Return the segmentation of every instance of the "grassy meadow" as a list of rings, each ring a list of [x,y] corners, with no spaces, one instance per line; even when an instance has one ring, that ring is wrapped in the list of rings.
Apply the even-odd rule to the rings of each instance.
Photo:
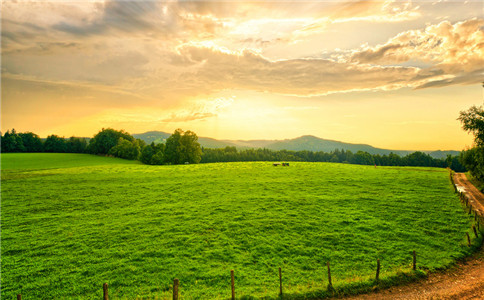
[[[278,267],[282,268],[285,293],[306,297],[327,290],[326,262],[331,261],[333,283],[336,288],[371,280],[374,276],[377,257],[381,260],[381,276],[383,280],[411,268],[413,249],[417,252],[419,269],[433,270],[448,266],[472,251],[466,245],[465,232],[469,230],[471,222],[453,191],[447,169],[383,167],[322,163],[291,163],[289,167],[273,167],[271,162],[226,163],[168,166],[153,166],[137,164],[126,160],[79,154],[2,154],[1,206],[1,293],[3,298],[12,299],[20,292],[24,299],[65,298],[99,299],[102,294],[102,283],[108,282],[111,299],[156,298],[169,300],[173,278],[179,278],[181,298],[186,299],[230,299],[230,270],[234,268],[237,297],[278,297]]]

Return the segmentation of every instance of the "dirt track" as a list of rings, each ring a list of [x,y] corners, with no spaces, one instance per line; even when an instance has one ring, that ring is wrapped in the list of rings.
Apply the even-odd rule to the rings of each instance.
[[[473,185],[468,181],[466,175],[463,173],[454,173],[454,183],[459,186],[463,187],[465,191],[464,190],[465,195],[469,198],[470,203],[473,207],[474,211],[477,211],[480,216],[484,218],[484,195]]]
[[[345,299],[484,299],[484,249],[482,248],[472,256],[451,269],[444,272],[430,274],[426,279],[408,285],[396,287],[381,291],[369,294],[350,297]],[[484,195],[467,180],[465,174],[457,172],[454,176],[454,182],[465,189],[464,191],[475,211],[479,210],[482,217],[484,210]]]

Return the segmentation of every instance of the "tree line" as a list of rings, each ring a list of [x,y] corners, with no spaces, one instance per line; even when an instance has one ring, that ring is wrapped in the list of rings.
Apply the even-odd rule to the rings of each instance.
[[[15,152],[44,152],[67,153],[84,153],[117,157],[130,160],[138,160],[146,164],[158,165],[165,164],[200,163],[202,153],[198,138],[194,132],[178,129],[168,138],[164,144],[158,144],[152,143],[147,145],[143,140],[135,138],[124,130],[115,130],[110,128],[104,129],[104,128],[90,139],[75,137],[71,137],[67,139],[56,135],[50,135],[44,140],[40,138],[37,134],[31,132],[21,133],[17,133],[14,128],[11,131],[7,130],[1,138],[1,149],[2,153]]]
[[[386,155],[373,155],[367,152],[359,151],[355,153],[348,150],[338,149],[331,152],[296,151],[282,150],[277,151],[266,149],[253,149],[239,150],[235,147],[228,147],[215,149],[207,148],[201,148],[197,136],[194,132],[178,129],[163,143],[156,143],[146,144],[142,139],[136,139],[126,131],[107,128],[100,131],[91,139],[72,137],[67,139],[52,134],[44,140],[32,132],[18,133],[14,130],[8,131],[2,136],[1,147],[2,152],[49,152],[86,153],[112,156],[132,160],[138,160],[145,164],[157,165],[168,164],[231,162],[258,161],[290,161],[346,163],[363,165],[398,166],[449,167],[458,172],[465,171],[465,167],[461,164],[461,157],[448,155],[445,159],[436,159],[422,152],[415,152],[402,157],[393,153]],[[467,152],[466,158],[470,157],[469,152]]]
[[[275,151],[267,149],[257,149],[237,150],[236,147],[224,147],[226,148],[215,149],[203,148],[202,163],[223,162],[252,161],[293,161],[316,162],[326,162],[343,163],[365,165],[390,166],[413,166],[451,168],[456,171],[461,172],[466,171],[460,161],[460,157],[449,155],[443,159],[434,158],[429,155],[422,152],[415,152],[402,157],[393,153],[387,155],[371,154],[367,152],[359,151],[355,153],[349,150],[337,149],[331,152],[295,151],[283,150]]]
[[[43,141],[37,134],[30,132],[18,133],[13,128],[11,131],[7,130],[1,138],[1,153],[16,152],[44,152],[67,153],[86,153],[88,143],[85,138],[71,137],[68,139],[54,135],[50,135]]]

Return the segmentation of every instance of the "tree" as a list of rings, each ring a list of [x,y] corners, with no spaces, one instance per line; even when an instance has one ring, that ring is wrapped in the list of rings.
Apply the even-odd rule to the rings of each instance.
[[[406,165],[411,166],[434,166],[432,157],[422,152],[419,151],[406,155],[404,158],[406,161]]]
[[[461,111],[458,120],[461,121],[463,129],[473,134],[474,138],[475,146],[461,153],[461,161],[465,167],[475,177],[480,181],[484,181],[484,111],[483,107],[472,106],[466,111]]]
[[[467,170],[469,170],[472,175],[479,181],[484,182],[484,147],[474,147],[467,150],[461,152],[460,160]]]
[[[56,135],[52,135],[48,136],[44,144],[44,151],[47,152],[62,153],[66,152],[66,143],[65,139]]]
[[[463,165],[459,156],[455,156],[448,154],[445,160],[447,167],[455,171],[456,172],[465,172],[467,171],[465,167]]]
[[[143,163],[146,164],[150,164],[153,156],[155,154],[152,145],[147,145],[142,149],[139,160]]]
[[[160,165],[164,163],[165,159],[163,153],[161,151],[157,151],[152,157],[150,161],[150,164],[153,165]]]
[[[125,159],[133,160],[138,158],[139,150],[139,146],[137,141],[136,140],[130,141],[120,137],[116,146],[112,147],[108,153],[109,155],[113,155],[113,156]]]
[[[197,164],[201,161],[201,157],[202,153],[200,145],[198,142],[198,137],[194,132],[190,131],[186,131],[183,135],[180,140],[182,153],[181,157],[184,162],[194,163]]]
[[[165,160],[167,163],[176,164],[180,164],[182,160],[181,153],[182,151],[181,146],[181,142],[180,142],[183,132],[181,129],[177,129],[166,141],[165,152]]]
[[[23,152],[25,151],[25,147],[24,147],[22,138],[16,133],[15,129],[12,129],[11,133],[7,130],[1,140],[1,151],[4,152]]]
[[[166,140],[166,144],[164,154],[164,159],[166,163],[177,164],[181,164],[186,162],[191,163],[199,163],[201,160],[202,151],[197,136],[194,132],[190,131],[182,132],[184,131],[180,129],[178,129]]]
[[[82,138],[74,137],[70,137],[69,140],[66,141],[66,152],[73,153],[85,153],[87,148],[87,143],[86,139]]]
[[[474,140],[477,146],[484,146],[484,110],[482,106],[478,107],[476,106],[472,106],[466,111],[461,111],[458,120],[463,124],[462,126],[464,130],[474,134]]]
[[[104,129],[104,127],[100,132],[95,135],[90,141],[88,148],[89,152],[95,154],[107,154],[113,147],[117,145],[120,138],[132,142],[135,140],[131,135],[123,130],[118,131],[111,128]]]
[[[31,132],[27,132],[25,133],[19,133],[20,138],[21,137],[23,144],[25,148],[25,152],[42,152],[43,150],[43,146],[42,141],[38,135]]]
[[[359,151],[353,155],[351,163],[355,164],[366,165],[371,165],[375,164],[374,158],[367,152]]]

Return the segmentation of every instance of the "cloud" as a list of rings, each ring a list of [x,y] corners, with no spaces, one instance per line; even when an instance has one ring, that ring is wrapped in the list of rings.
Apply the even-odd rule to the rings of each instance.
[[[160,18],[158,12],[160,11],[159,4],[155,1],[133,1],[109,0],[104,3],[101,10],[102,12],[98,18],[91,20],[85,20],[84,22],[76,24],[69,20],[62,21],[53,25],[52,29],[62,31],[73,35],[82,36],[94,35],[99,34],[103,34],[110,30],[117,30],[125,32],[133,32],[143,30],[153,30],[161,22],[167,20]]]
[[[382,45],[371,47],[366,46],[353,52],[350,58],[352,62],[371,64],[401,64],[406,62],[418,60],[430,65],[429,70],[448,74],[454,77],[424,84],[420,87],[442,86],[440,85],[475,83],[479,74],[482,78],[484,70],[484,33],[483,29],[484,19],[475,18],[453,24],[447,21],[434,25],[429,25],[423,30],[412,30],[403,32],[392,38]]]
[[[450,78],[445,78],[443,79],[430,81],[416,87],[417,89],[432,88],[441,87],[459,84],[464,84],[468,85],[473,84],[477,84],[481,83],[484,76],[484,67],[473,72],[460,74],[455,76],[451,76]]]
[[[330,18],[335,22],[365,21],[374,22],[399,22],[406,21],[418,18],[420,16],[419,7],[412,4],[411,0],[403,1],[396,1],[392,0],[380,1],[373,1],[349,1],[338,6],[334,10],[331,14]]]
[[[302,96],[323,95],[340,92],[368,90],[386,90],[407,87],[425,88],[453,84],[463,84],[475,82],[484,64],[483,20],[475,19],[452,24],[446,21],[422,29],[402,32],[381,45],[334,51],[328,60],[315,55],[320,49],[306,50],[294,46],[295,51],[283,49],[292,41],[303,39],[311,41],[335,22],[389,22],[394,18],[401,21],[415,18],[420,10],[408,1],[352,1],[343,3],[330,1],[317,1],[304,5],[294,2],[252,2],[240,1],[219,3],[210,1],[133,1],[109,0],[104,2],[87,3],[7,4],[6,18],[2,19],[2,34],[8,45],[2,44],[3,64],[4,73],[51,81],[55,80],[101,84],[158,97],[181,99],[225,89],[242,89]],[[261,54],[268,45],[272,46],[275,57],[288,59],[270,58]],[[211,111],[187,112],[197,118],[210,117]],[[28,13],[31,4],[43,14]],[[314,51],[311,58],[305,58],[309,51]]]
[[[101,8],[101,13],[98,18],[80,23],[73,23],[68,20],[54,24],[51,28],[60,31],[77,36],[84,37],[93,35],[124,34],[141,35],[148,38],[169,37],[183,37],[187,38],[191,36],[201,35],[206,36],[215,31],[217,27],[221,27],[222,23],[210,15],[203,15],[199,13],[190,13],[185,7],[192,8],[186,4],[176,2],[154,1],[144,1],[107,0]],[[200,4],[195,7],[203,7]]]
[[[258,54],[248,50],[233,52],[223,49],[187,45],[178,49],[179,57],[178,62],[184,61],[185,66],[191,66],[193,72],[184,74],[184,78],[188,80],[195,80],[199,85],[210,86],[219,89],[244,89],[270,92],[274,93],[304,96],[321,95],[338,92],[379,89],[385,90],[422,84],[432,78],[436,78],[442,74],[429,72],[423,73],[419,68],[395,66],[373,66],[366,64],[359,64],[316,58],[279,60],[272,61]]]

